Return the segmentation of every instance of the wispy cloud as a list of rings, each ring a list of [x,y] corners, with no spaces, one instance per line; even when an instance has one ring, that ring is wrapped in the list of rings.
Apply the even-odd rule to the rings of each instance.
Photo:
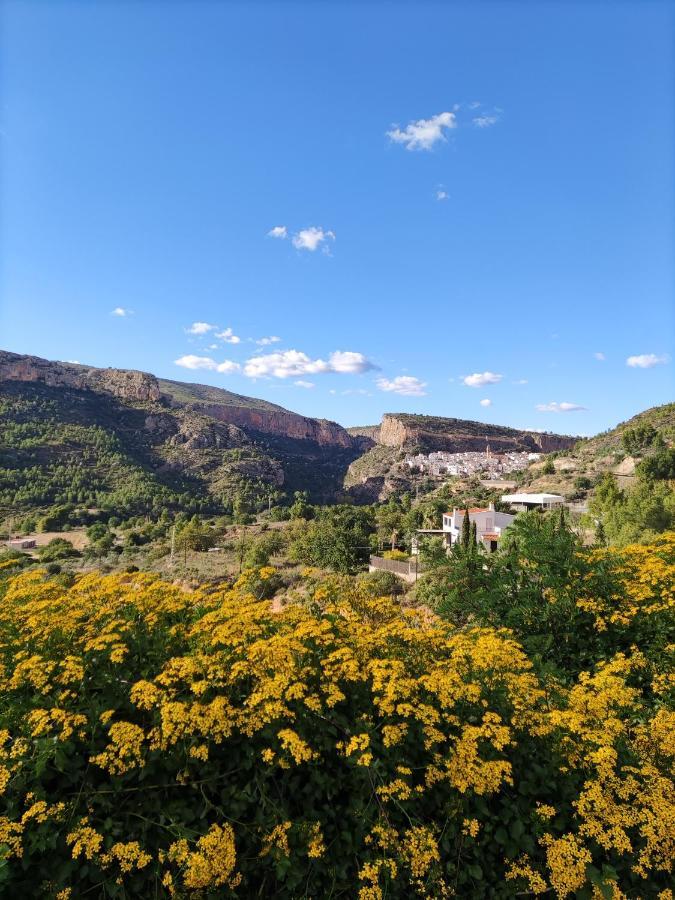
[[[415,377],[411,376],[397,376],[391,380],[383,377],[376,380],[376,384],[380,391],[390,392],[405,396],[426,396],[426,383]]]
[[[538,412],[551,412],[555,413],[562,412],[568,412],[583,411],[587,409],[586,407],[566,401],[561,402],[552,402],[545,404],[539,404],[535,406]]]
[[[334,373],[349,374],[359,374],[377,367],[364,355],[351,351],[336,351],[329,356],[328,360],[310,358],[306,353],[294,349],[266,354],[250,358],[244,365],[244,374],[252,378],[278,378],[297,377],[310,374]]]
[[[452,112],[443,112],[428,119],[421,119],[410,122],[403,130],[398,126],[394,126],[386,133],[392,142],[404,145],[407,150],[431,150],[437,142],[446,140],[443,130],[449,130],[456,127],[456,115]]]
[[[480,405],[483,407],[488,407],[492,406],[492,400],[488,399],[489,398],[485,398],[480,400]]]
[[[499,117],[496,115],[481,115],[473,118],[472,122],[475,127],[482,128],[488,128],[494,125],[499,121]]]
[[[475,373],[466,376],[462,376],[462,381],[465,386],[474,388],[481,387],[488,384],[496,384],[503,380],[503,375],[488,371],[480,373]]]
[[[292,238],[293,245],[296,249],[314,252],[323,244],[328,240],[335,241],[335,235],[333,231],[325,230],[321,227],[315,226],[311,226],[297,232]]]
[[[311,389],[315,387],[315,384],[312,382],[304,380],[296,380],[294,383],[295,386],[306,389]]]
[[[280,239],[284,239],[288,236],[287,226],[276,226],[266,233],[268,236],[273,238]]]
[[[215,333],[215,337],[222,341],[226,343],[235,344],[240,344],[241,339],[233,333],[233,329],[229,327],[224,330]]]
[[[439,188],[436,192],[436,199],[439,201],[444,201],[449,199],[449,194],[445,189]]]
[[[626,365],[635,368],[651,368],[657,365],[669,363],[669,358],[667,354],[659,355],[651,353],[649,354],[645,354],[630,356],[626,359]]]
[[[111,315],[117,317],[127,317],[133,314],[130,309],[122,307],[116,307],[111,311]]]
[[[240,366],[238,363],[228,360],[219,363],[210,357],[206,357],[194,355],[185,355],[173,361],[177,366],[191,370],[204,370],[213,371],[225,374],[231,374],[240,371]]]
[[[216,330],[218,326],[206,322],[198,321],[193,323],[186,329],[186,333],[198,336],[204,335],[212,331]]]
[[[520,386],[528,384],[528,380],[523,378],[522,379],[518,379],[511,382],[515,385],[520,385]]]
[[[602,352],[595,352],[593,355],[596,360],[599,361],[605,361],[606,357],[604,353]]]
[[[272,336],[267,336],[256,340],[255,343],[261,346],[267,346],[281,341],[281,337],[274,335]]]

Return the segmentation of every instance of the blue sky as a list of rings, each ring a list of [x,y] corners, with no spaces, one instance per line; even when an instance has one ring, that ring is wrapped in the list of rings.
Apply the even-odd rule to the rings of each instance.
[[[3,4],[1,94],[2,179],[0,345],[7,350],[97,365],[144,369],[169,378],[213,384],[347,424],[376,423],[384,411],[420,412],[581,434],[603,430],[649,406],[673,400],[675,142],[673,133],[675,4],[654,2],[290,3],[98,3],[7,3]]]

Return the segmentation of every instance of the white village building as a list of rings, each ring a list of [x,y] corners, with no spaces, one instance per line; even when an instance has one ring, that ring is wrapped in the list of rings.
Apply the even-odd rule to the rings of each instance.
[[[490,503],[487,508],[473,507],[468,509],[470,524],[476,523],[477,539],[483,543],[488,551],[495,551],[504,531],[513,523],[516,516],[494,510],[494,504]],[[450,546],[461,539],[462,527],[465,511],[461,508],[454,508],[452,512],[443,513],[442,530],[446,546]]]
[[[547,510],[558,508],[564,504],[565,500],[564,496],[547,493],[514,493],[501,496],[502,502],[510,504],[516,511],[524,511],[537,508]]]

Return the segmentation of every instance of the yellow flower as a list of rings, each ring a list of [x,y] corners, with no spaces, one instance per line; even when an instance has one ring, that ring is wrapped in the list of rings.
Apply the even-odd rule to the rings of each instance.
[[[178,863],[182,867],[185,887],[191,890],[203,890],[226,886],[235,888],[241,877],[234,874],[236,863],[236,853],[233,828],[228,824],[221,826],[216,824],[210,827],[207,833],[198,840],[194,851],[189,850],[187,842],[183,840],[173,843],[169,850],[169,858]]]
[[[87,825],[85,820],[78,828],[66,836],[66,843],[72,846],[72,859],[76,859],[83,854],[87,860],[92,860],[96,858],[103,844],[103,836]]]

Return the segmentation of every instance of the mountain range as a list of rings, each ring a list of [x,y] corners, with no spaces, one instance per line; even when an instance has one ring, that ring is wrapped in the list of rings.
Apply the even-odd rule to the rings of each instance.
[[[380,424],[348,429],[332,421],[303,416],[271,403],[210,386],[161,379],[144,372],[111,368],[104,369],[0,351],[0,505],[4,512],[65,502],[98,504],[121,495],[132,509],[190,502],[200,508],[216,510],[231,503],[241,492],[257,498],[305,489],[316,503],[340,500],[371,501],[400,486],[396,479],[387,487],[387,477],[407,452],[483,450],[487,439],[492,450],[556,451],[573,447],[576,437],[538,433],[459,419],[394,413],[385,414]]]

